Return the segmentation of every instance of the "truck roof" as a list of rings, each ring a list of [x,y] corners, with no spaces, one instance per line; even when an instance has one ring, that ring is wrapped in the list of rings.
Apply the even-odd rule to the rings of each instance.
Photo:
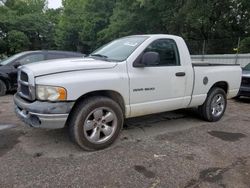
[[[141,35],[130,35],[133,36],[138,36],[153,37],[158,37],[156,38],[160,37],[169,38],[167,37],[172,38],[182,38],[176,35],[166,34],[143,34]]]

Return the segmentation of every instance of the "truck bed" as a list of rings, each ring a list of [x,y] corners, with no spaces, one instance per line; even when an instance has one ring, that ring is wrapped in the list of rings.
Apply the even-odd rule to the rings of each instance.
[[[202,104],[205,100],[209,91],[213,86],[216,83],[220,82],[225,84],[227,88],[227,98],[231,98],[237,95],[240,86],[241,80],[242,68],[241,70],[240,65],[230,64],[215,64],[203,62],[192,62],[193,69],[194,73],[194,80],[192,98],[190,105],[192,107]]]

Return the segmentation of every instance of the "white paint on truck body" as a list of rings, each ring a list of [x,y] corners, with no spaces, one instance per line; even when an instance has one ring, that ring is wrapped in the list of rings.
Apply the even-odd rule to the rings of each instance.
[[[119,93],[122,97],[125,104],[126,118],[173,110],[190,107],[198,106],[203,104],[209,91],[214,84],[222,81],[227,83],[229,87],[228,92],[228,99],[236,96],[240,86],[242,69],[238,66],[195,66],[193,67],[188,49],[185,42],[181,37],[170,35],[145,35],[149,37],[123,62],[111,62],[96,60],[89,58],[51,61],[38,63],[25,66],[25,68],[33,71],[35,78],[35,84],[44,85],[59,86],[64,87],[67,91],[67,100],[71,101],[75,101],[85,94],[95,91],[109,90]],[[136,59],[145,49],[150,44],[157,39],[171,39],[175,41],[179,52],[180,60],[180,66],[141,67],[134,67],[133,64]],[[139,92],[134,92],[139,88],[147,88],[149,91]],[[175,75],[178,72],[185,72],[185,76],[179,77]],[[203,82],[204,77],[208,77],[208,82],[205,86]]]

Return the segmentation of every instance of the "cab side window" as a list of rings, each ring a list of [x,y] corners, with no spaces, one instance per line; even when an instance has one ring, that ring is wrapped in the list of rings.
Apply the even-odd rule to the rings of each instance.
[[[40,61],[44,60],[44,55],[42,54],[30,54],[32,55],[28,55],[24,57],[17,61],[20,62],[21,65],[23,65],[31,63]]]
[[[180,60],[177,46],[174,40],[168,39],[160,39],[153,42],[146,48],[144,52],[156,52],[158,53],[160,58],[160,62],[155,66],[179,66],[180,64]]]

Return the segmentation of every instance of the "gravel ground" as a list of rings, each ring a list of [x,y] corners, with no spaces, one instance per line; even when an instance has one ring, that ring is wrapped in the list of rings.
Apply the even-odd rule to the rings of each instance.
[[[106,150],[91,152],[82,151],[79,147],[70,142],[66,129],[58,130],[42,130],[27,127],[17,119],[13,111],[12,95],[0,97],[0,187],[98,187],[102,188],[121,187],[147,187],[151,188],[166,187],[209,187],[250,188],[250,99],[230,100],[225,116],[219,123],[209,123],[201,121],[194,110],[182,110],[127,120],[124,129],[116,143]]]

